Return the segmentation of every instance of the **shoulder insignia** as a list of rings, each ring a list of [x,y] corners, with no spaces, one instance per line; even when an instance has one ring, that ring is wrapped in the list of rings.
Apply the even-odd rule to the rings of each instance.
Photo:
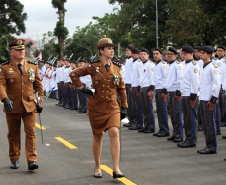
[[[176,63],[178,64],[182,63],[180,61],[176,60]]]
[[[142,62],[139,58],[138,61],[138,62]]]
[[[99,59],[95,59],[89,62],[92,63],[90,64],[96,63],[100,61]]]
[[[26,61],[31,64],[37,65],[38,64],[33,61]]]
[[[217,66],[213,61],[212,64],[216,69],[217,67]]]
[[[10,61],[6,61],[1,64],[3,66],[10,63]]]
[[[166,64],[166,61],[162,60],[160,61],[164,64]]]
[[[118,62],[112,61],[113,64],[119,67],[121,67],[121,64],[116,63]]]
[[[197,62],[193,60],[192,63],[193,65],[197,65]]]

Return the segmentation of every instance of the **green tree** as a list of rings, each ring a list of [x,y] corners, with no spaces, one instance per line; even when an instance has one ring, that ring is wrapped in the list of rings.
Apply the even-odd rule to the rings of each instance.
[[[23,12],[24,6],[17,0],[1,0],[0,7],[0,36],[1,34],[0,43],[0,60],[6,60],[10,58],[10,56],[7,48],[8,42],[9,42],[15,39],[12,35],[13,34],[20,35],[21,33],[25,33],[26,30],[24,22],[27,18],[27,14]]]
[[[54,34],[58,39],[58,44],[55,48],[59,51],[59,56],[60,58],[64,57],[65,41],[66,38],[68,34],[69,33],[67,28],[64,25],[64,21],[66,9],[64,9],[64,4],[65,4],[67,0],[52,0],[52,4],[54,8],[58,9],[57,13],[59,16],[59,20],[56,24],[56,28],[54,30]]]

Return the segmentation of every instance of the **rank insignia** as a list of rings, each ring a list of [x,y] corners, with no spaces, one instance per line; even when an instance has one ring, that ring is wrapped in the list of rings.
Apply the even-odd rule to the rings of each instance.
[[[35,72],[31,67],[28,71],[29,76],[29,80],[32,82],[36,81],[35,80]]]
[[[182,66],[179,66],[178,69],[181,70],[182,70]]]
[[[197,73],[198,71],[197,67],[196,69],[195,67],[194,72]]]
[[[8,74],[14,74],[13,68],[10,68]]]
[[[214,73],[217,74],[218,74],[218,70],[214,70]]]
[[[120,76],[116,75],[113,74],[113,81],[114,85],[119,86],[120,78]]]
[[[163,66],[167,71],[167,65],[163,65]]]
[[[96,72],[99,72],[99,67],[96,67]]]

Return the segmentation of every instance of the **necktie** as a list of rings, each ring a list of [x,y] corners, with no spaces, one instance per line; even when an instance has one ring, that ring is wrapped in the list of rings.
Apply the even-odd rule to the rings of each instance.
[[[108,73],[109,69],[109,65],[107,64],[106,63],[105,67]]]
[[[22,64],[18,64],[18,68],[20,71],[21,75],[23,75],[22,67],[21,69]]]

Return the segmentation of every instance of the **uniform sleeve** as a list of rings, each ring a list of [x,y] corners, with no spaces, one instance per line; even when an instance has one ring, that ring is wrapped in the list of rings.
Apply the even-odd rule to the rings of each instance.
[[[221,85],[219,72],[216,67],[215,70],[213,67],[211,71],[212,87],[212,96],[216,98],[218,98],[220,90]]]
[[[124,81],[121,74],[121,72],[119,69],[120,77],[120,82],[118,87],[117,90],[118,93],[121,101],[121,106],[125,108],[128,108],[127,98],[125,86]]]
[[[75,88],[78,88],[84,85],[82,83],[79,78],[79,77],[88,75],[92,75],[93,74],[95,69],[93,65],[89,66],[87,66],[73,70],[69,75]]]
[[[0,65],[0,69],[1,67],[0,72],[0,99],[3,100],[5,98],[7,98],[6,89],[5,90],[6,82],[6,73],[3,67]]]
[[[191,72],[191,89],[190,100],[194,100],[192,101],[196,100],[197,94],[198,94],[199,82],[199,66],[197,65],[193,65]]]
[[[150,85],[148,90],[150,91],[151,89],[153,91],[155,89],[155,85],[154,76],[155,65],[152,65],[150,62],[150,65],[148,69],[149,71],[148,70],[149,73]]]
[[[180,64],[176,66],[177,68],[176,73],[177,71],[176,77],[176,81],[177,79],[176,84],[178,85],[176,90],[179,91],[180,91],[180,82],[182,74],[183,69],[182,71],[183,67],[182,64]]]
[[[225,72],[226,68],[226,63],[223,63],[222,68],[223,74],[222,72],[223,77],[222,78],[222,83],[221,81],[222,85],[223,90],[226,90],[226,70]]]
[[[43,89],[42,82],[41,82],[38,70],[38,66],[35,66],[35,80],[33,84],[35,91],[38,92],[38,96],[41,98],[40,103],[42,106],[43,102],[43,98],[44,94]]]

